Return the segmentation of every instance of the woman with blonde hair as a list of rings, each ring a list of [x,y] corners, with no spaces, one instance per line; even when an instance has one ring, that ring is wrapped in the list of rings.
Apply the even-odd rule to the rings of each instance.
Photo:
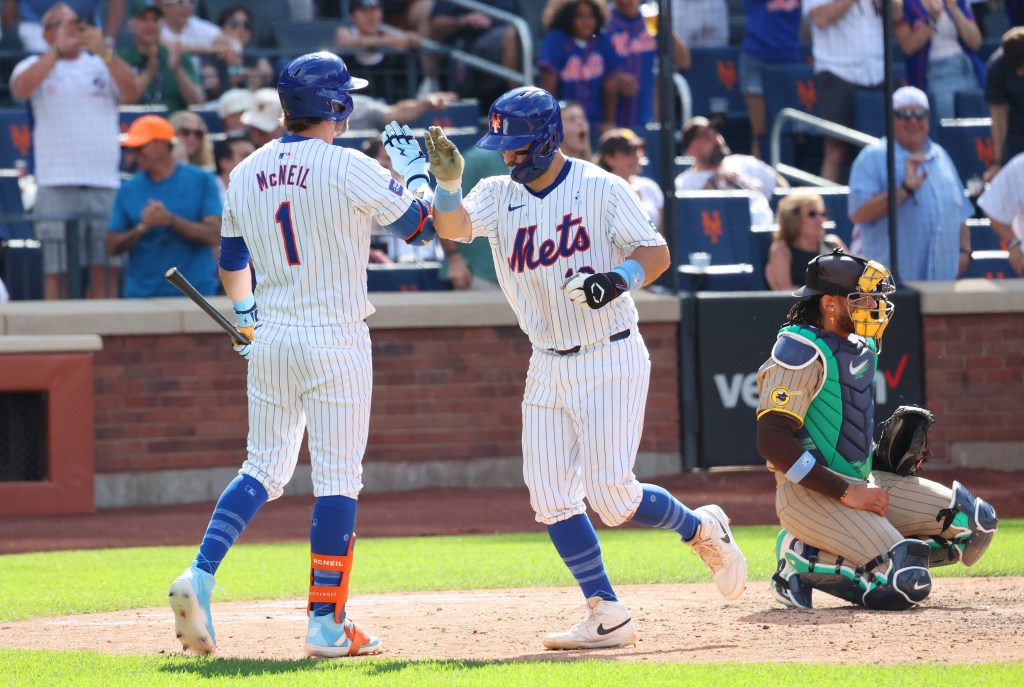
[[[819,194],[795,192],[789,194],[780,201],[776,214],[777,229],[769,251],[765,274],[770,289],[778,291],[792,291],[804,285],[806,268],[809,261],[819,255],[831,252],[836,246],[848,251],[842,240],[834,234],[826,234],[824,224],[828,219],[823,198]]]
[[[175,132],[178,143],[175,152],[178,159],[211,172],[215,171],[213,148],[205,121],[196,113],[186,110],[180,110],[170,115],[169,120]]]

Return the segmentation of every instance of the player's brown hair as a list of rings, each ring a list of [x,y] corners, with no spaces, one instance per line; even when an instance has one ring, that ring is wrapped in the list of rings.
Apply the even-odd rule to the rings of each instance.
[[[298,133],[314,127],[325,121],[321,118],[305,117],[307,118],[282,118],[282,126],[291,133]]]

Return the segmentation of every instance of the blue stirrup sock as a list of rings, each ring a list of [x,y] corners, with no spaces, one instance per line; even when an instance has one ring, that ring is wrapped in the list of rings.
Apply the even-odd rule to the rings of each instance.
[[[358,502],[354,499],[343,496],[317,497],[313,510],[310,531],[310,553],[328,556],[344,556],[349,553],[350,540],[353,536]],[[313,585],[318,586],[337,586],[341,584],[342,573],[313,569]],[[318,616],[328,615],[335,612],[335,603],[313,603],[312,612]],[[344,609],[341,609],[340,618],[344,622]]]
[[[641,484],[643,492],[641,501],[633,517],[631,522],[651,527],[673,530],[679,534],[684,542],[688,542],[693,539],[700,521],[698,516],[668,492],[660,486],[649,484]]]
[[[257,512],[268,501],[268,493],[261,483],[249,475],[238,475],[223,491],[217,503],[194,561],[196,566],[214,576],[228,551]]]
[[[557,551],[579,585],[586,599],[596,596],[609,601],[618,601],[603,564],[600,546],[595,529],[586,514],[580,514],[563,521],[547,526],[548,533]]]

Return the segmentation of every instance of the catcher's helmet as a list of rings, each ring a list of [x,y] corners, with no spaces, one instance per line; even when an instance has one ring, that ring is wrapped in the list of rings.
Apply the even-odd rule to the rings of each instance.
[[[490,108],[488,122],[488,131],[477,143],[478,147],[489,150],[515,150],[527,145],[531,146],[526,158],[512,169],[511,176],[515,181],[525,184],[537,178],[549,167],[563,138],[560,108],[557,99],[547,91],[536,87],[526,86],[513,89],[499,97]]]
[[[353,111],[353,101],[347,92],[368,86],[367,80],[351,76],[345,63],[340,57],[327,51],[302,55],[288,63],[282,72],[278,82],[278,91],[285,118],[316,118],[338,122],[345,121]]]
[[[824,294],[849,297],[850,315],[856,334],[870,338],[880,339],[894,311],[894,304],[887,299],[895,290],[893,279],[888,269],[876,261],[845,253],[837,247],[832,253],[815,257],[808,264],[805,276],[805,285],[792,294],[802,299]]]

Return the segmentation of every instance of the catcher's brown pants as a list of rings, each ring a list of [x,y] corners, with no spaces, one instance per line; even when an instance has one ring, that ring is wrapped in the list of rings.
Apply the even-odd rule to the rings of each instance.
[[[940,535],[950,538],[963,529],[953,526],[944,535],[938,512],[951,506],[952,490],[938,483],[918,477],[906,477],[884,472],[871,472],[868,481],[885,490],[889,498],[888,510],[885,517],[867,511],[851,509],[837,500],[788,481],[781,473],[776,472],[777,489],[776,508],[781,525],[799,540],[823,551],[842,556],[855,566],[863,565],[904,539]]]

